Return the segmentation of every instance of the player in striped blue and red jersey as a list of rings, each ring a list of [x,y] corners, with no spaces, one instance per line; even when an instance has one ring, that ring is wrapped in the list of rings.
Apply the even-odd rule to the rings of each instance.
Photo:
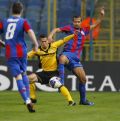
[[[86,90],[85,86],[86,82],[86,77],[82,64],[80,62],[80,57],[84,44],[86,35],[88,34],[90,30],[94,28],[98,25],[99,25],[102,20],[102,19],[104,15],[104,8],[102,8],[100,12],[100,17],[98,19],[95,24],[91,25],[84,27],[82,29],[81,24],[82,20],[80,16],[77,16],[73,17],[73,23],[69,25],[62,27],[53,29],[51,33],[50,33],[48,38],[51,42],[53,35],[57,32],[63,32],[67,34],[67,35],[72,34],[76,31],[79,33],[72,39],[68,42],[66,43],[64,47],[63,52],[59,58],[59,75],[61,79],[62,83],[64,83],[64,65],[68,68],[66,69],[72,70],[73,73],[78,77],[79,81],[79,85],[80,99],[80,103],[78,104],[85,105],[94,105],[94,103],[93,102],[89,102],[86,98]]]
[[[38,44],[36,38],[36,37],[27,20],[23,18],[21,18],[21,15],[23,11],[23,5],[19,2],[15,2],[17,3],[13,3],[12,10],[12,16],[7,19],[2,20],[0,23],[0,31],[2,31],[4,35],[5,45],[6,53],[7,65],[13,77],[15,77],[17,84],[19,92],[21,95],[23,99],[26,104],[29,111],[30,112],[35,112],[35,111],[31,102],[29,92],[29,82],[28,78],[26,74],[27,62],[27,47],[24,38],[24,32],[28,33],[28,34],[32,41],[34,45],[34,49],[36,52],[38,48]]]

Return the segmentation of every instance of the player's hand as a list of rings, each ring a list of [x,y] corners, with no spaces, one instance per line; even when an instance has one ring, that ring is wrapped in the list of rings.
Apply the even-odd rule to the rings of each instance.
[[[101,16],[104,16],[105,14],[105,12],[104,7],[101,7],[100,12]]]

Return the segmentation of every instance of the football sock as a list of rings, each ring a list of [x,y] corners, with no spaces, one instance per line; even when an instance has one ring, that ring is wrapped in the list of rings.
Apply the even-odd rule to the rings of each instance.
[[[29,80],[27,76],[28,75],[24,75],[22,76],[23,78],[23,82],[25,86],[26,90],[26,92],[29,99],[30,96],[30,91],[29,84]]]
[[[59,64],[58,71],[59,69],[59,76],[61,79],[61,83],[64,84],[64,64]]]
[[[73,100],[71,96],[69,91],[68,90],[65,86],[62,86],[58,89],[60,89],[60,91],[62,94],[67,100],[69,103],[69,101],[73,101]]]
[[[25,103],[28,99],[25,86],[24,85],[22,80],[18,80],[16,81],[17,83],[18,90],[22,97]]]
[[[86,93],[85,84],[79,83],[79,88],[80,96],[80,100],[81,102],[85,102],[86,100]]]
[[[36,88],[35,83],[30,83],[30,98],[32,99],[36,99]]]

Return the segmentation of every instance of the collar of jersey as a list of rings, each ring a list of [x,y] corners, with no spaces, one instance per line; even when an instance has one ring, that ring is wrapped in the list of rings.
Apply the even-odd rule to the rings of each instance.
[[[50,43],[47,49],[43,49],[40,45],[39,49],[40,47],[40,51],[41,50],[45,52],[49,52],[48,51],[50,47]]]

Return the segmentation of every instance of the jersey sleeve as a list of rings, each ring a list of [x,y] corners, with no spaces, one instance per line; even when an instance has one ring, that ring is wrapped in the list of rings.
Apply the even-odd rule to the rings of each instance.
[[[36,54],[36,52],[32,50],[33,51],[31,51],[27,53],[27,57],[30,58],[34,57]]]
[[[63,32],[69,32],[71,29],[70,25],[68,25],[66,26],[58,28]]]
[[[74,37],[74,34],[70,35],[66,37],[65,37],[61,40],[56,41],[52,43],[53,46],[57,46],[55,47],[57,48],[61,46],[70,40]]]
[[[23,26],[26,33],[27,32],[31,29],[31,27],[28,21],[25,19],[24,22]]]
[[[85,33],[85,35],[88,35],[90,31],[90,26],[86,26],[88,27],[84,27],[83,29]]]

